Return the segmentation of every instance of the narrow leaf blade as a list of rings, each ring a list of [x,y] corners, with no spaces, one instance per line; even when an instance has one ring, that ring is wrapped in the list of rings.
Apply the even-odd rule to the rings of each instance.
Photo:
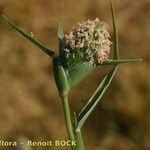
[[[13,23],[4,15],[3,14],[3,18],[15,29],[22,35],[25,37],[35,45],[45,52],[47,54],[52,57],[54,56],[55,52],[52,51],[48,48],[36,40],[28,34],[23,31]]]
[[[109,59],[109,60],[101,62],[99,65],[101,66],[106,65],[117,65],[125,63],[129,63],[141,61],[143,59],[124,59],[120,60],[122,59],[113,60]]]
[[[116,72],[117,68],[117,66],[114,66],[113,68],[102,81],[98,88],[97,88],[95,92],[88,102],[79,114],[77,118],[78,126],[78,128],[81,128],[89,116],[97,105],[98,103],[101,99],[103,95],[109,86]]]
[[[113,27],[114,41],[114,59],[119,59],[119,44],[118,33],[116,23],[116,17],[114,4],[114,0],[110,0],[111,5],[111,9],[112,17]]]

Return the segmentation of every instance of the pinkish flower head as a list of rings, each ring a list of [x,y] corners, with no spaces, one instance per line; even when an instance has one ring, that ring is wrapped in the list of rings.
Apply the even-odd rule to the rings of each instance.
[[[110,40],[110,35],[108,31],[108,26],[106,23],[102,22],[97,18],[95,20],[91,21],[89,20],[85,22],[79,23],[77,27],[72,29],[67,35],[66,33],[64,39],[66,46],[63,50],[65,54],[66,60],[68,60],[68,65],[72,65],[76,63],[79,63],[84,61],[88,62],[92,62],[93,64],[97,64],[108,59],[111,47],[112,42]]]

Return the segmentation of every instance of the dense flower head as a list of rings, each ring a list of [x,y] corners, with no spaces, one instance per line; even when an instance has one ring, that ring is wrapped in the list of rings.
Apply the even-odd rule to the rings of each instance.
[[[108,31],[108,26],[106,23],[102,22],[97,18],[93,21],[91,21],[89,20],[85,22],[79,23],[77,27],[72,29],[67,35],[66,33],[64,39],[66,46],[63,50],[65,54],[66,60],[68,60],[68,65],[73,65],[74,63],[78,63],[84,61],[88,62],[92,62],[93,64],[97,64],[109,58],[110,48],[110,47],[112,43],[109,39],[110,39],[110,35]]]

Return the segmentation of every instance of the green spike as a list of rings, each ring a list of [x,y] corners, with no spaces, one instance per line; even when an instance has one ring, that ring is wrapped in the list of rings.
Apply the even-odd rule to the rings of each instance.
[[[104,61],[99,64],[100,66],[107,65],[118,65],[124,63],[128,63],[141,61],[143,59],[124,59],[122,60],[110,60]]]
[[[52,51],[48,48],[36,40],[28,34],[23,31],[13,23],[4,15],[2,15],[5,20],[14,28],[22,35],[32,42],[32,43],[38,47],[42,50],[47,54],[52,57],[54,57],[55,54],[56,53]]]
[[[96,90],[93,95],[89,100],[85,106],[81,111],[77,117],[78,128],[81,129],[81,128],[87,119],[93,111],[101,99],[104,94],[108,88],[116,72],[117,68],[117,66],[114,66],[112,69],[105,77],[102,81],[99,86]]]
[[[60,22],[57,20],[58,31],[57,36],[58,34],[58,38],[62,40],[64,37],[64,33],[63,28]]]
[[[110,0],[111,5],[111,9],[112,17],[113,27],[114,41],[114,59],[119,59],[119,44],[118,33],[116,23],[116,17],[114,4],[114,0]]]

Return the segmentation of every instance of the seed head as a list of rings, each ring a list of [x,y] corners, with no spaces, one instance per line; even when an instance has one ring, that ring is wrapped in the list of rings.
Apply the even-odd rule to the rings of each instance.
[[[110,47],[112,43],[109,39],[110,39],[110,35],[108,31],[107,32],[108,26],[106,23],[102,22],[97,18],[95,20],[91,21],[89,20],[85,22],[79,23],[77,27],[72,29],[67,35],[66,33],[64,38],[65,44],[65,48],[63,49],[64,55],[66,59],[68,66],[72,66],[75,64],[82,62],[91,62],[96,65],[109,58],[110,48]]]

